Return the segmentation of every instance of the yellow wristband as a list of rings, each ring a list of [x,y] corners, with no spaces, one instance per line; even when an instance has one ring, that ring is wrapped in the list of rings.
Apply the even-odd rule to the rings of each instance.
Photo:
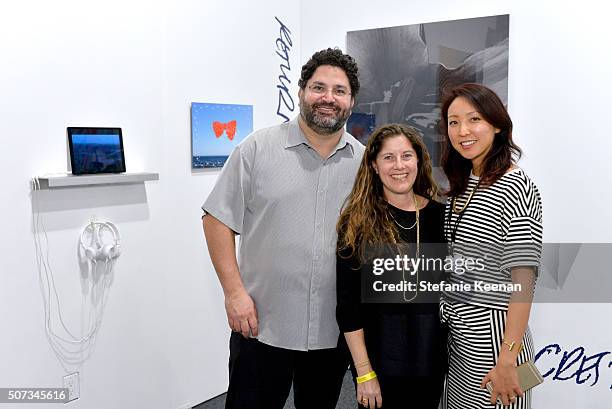
[[[359,384],[366,382],[377,377],[376,373],[373,371],[370,372],[358,377],[356,377],[356,382]]]

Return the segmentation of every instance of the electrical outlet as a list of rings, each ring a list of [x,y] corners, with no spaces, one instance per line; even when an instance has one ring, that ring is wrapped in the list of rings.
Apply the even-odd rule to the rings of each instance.
[[[68,398],[66,403],[79,399],[80,395],[80,385],[79,374],[78,372],[74,372],[63,377],[63,387],[68,389]]]

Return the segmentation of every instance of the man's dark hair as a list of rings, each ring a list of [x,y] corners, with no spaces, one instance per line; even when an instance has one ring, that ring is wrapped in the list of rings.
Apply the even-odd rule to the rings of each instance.
[[[353,98],[356,98],[360,87],[358,76],[358,68],[354,59],[347,54],[345,54],[338,48],[327,48],[329,49],[319,51],[313,54],[311,58],[307,63],[303,65],[301,72],[301,76],[298,83],[300,89],[304,90],[308,81],[312,76],[318,67],[322,65],[328,65],[338,67],[344,71],[348,78]]]

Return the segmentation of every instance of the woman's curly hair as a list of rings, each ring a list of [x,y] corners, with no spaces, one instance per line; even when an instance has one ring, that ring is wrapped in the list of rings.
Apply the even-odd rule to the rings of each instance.
[[[399,136],[405,136],[411,144],[417,155],[418,163],[418,171],[413,187],[414,193],[429,199],[436,199],[438,191],[438,187],[432,175],[432,169],[430,156],[421,138],[414,129],[402,124],[389,124],[380,127],[374,131],[367,144],[356,178],[354,186],[346,201],[337,224],[338,238],[338,251],[348,249],[351,256],[357,254],[361,262],[366,262],[365,247],[369,245],[386,245],[399,242],[399,232],[388,216],[388,204],[385,198],[382,181],[375,171],[373,166],[385,140],[392,137]]]

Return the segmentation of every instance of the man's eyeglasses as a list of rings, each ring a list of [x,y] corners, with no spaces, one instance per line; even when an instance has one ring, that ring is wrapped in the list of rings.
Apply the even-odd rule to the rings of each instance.
[[[347,88],[343,87],[336,87],[330,88],[324,85],[314,83],[316,84],[311,84],[308,88],[312,93],[318,95],[322,95],[326,94],[331,90],[333,96],[338,98],[342,98],[351,95]]]

